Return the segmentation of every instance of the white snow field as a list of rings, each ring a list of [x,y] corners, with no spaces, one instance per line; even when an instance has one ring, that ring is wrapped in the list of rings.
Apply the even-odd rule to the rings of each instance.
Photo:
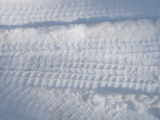
[[[0,0],[0,120],[160,120],[160,0],[67,0]]]

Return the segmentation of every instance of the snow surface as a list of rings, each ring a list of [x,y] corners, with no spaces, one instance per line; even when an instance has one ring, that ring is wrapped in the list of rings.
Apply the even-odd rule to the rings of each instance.
[[[0,0],[0,91],[0,120],[91,120],[126,120],[131,119],[160,120],[160,1],[156,0],[152,1],[148,0],[95,0],[71,0],[67,1],[61,0],[57,1],[53,0]]]

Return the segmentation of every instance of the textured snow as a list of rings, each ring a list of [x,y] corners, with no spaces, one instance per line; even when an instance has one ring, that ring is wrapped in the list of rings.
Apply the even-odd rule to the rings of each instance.
[[[71,0],[67,1],[61,0],[57,1],[53,0],[0,0],[0,91],[0,120],[107,120],[126,120],[131,119],[160,120],[160,17],[160,4],[159,0],[149,1],[151,0],[124,0],[120,1],[116,0],[84,0],[80,1],[76,0]]]
[[[20,25],[25,26],[38,26],[55,25],[60,24],[58,25],[83,23],[100,22],[108,20],[133,19],[152,18],[156,18],[160,17],[160,9],[159,11],[160,1],[158,0],[152,0],[154,1],[148,0],[114,0],[71,0],[67,1],[61,0],[27,0],[1,0],[0,9],[0,25],[7,27],[9,25],[13,27],[16,27]]]

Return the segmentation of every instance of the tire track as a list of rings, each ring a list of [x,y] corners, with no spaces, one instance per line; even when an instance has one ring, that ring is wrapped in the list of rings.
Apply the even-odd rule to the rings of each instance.
[[[131,50],[135,52],[150,52],[154,50],[158,50],[160,49],[159,44],[160,46],[160,41],[156,41],[136,42],[130,42],[116,43],[110,43],[109,41],[107,44],[105,39],[104,43],[100,43],[99,41],[96,43],[91,43],[93,42],[87,43],[71,44],[60,44],[60,45],[48,43],[46,46],[46,42],[36,42],[38,43],[29,42],[26,44],[22,43],[24,44],[13,43],[16,45],[8,44],[2,44],[1,42],[1,46],[0,49],[3,54],[7,53],[26,52],[48,52],[64,50],[63,51],[75,50],[79,51],[84,50],[107,50],[105,51],[110,50],[111,54],[114,50],[116,50],[121,53],[122,52],[129,52],[127,51],[123,51],[121,50],[132,48]],[[87,39],[86,41],[88,41]],[[61,47],[62,46],[64,47]]]
[[[131,101],[133,104],[132,108],[138,106],[139,109],[147,109],[157,108],[157,104],[150,104],[153,103],[157,103],[159,100],[159,96],[155,95],[134,94],[123,94],[123,96],[120,94],[115,94],[108,92],[108,94],[104,97],[108,97],[103,101],[96,101],[92,98],[96,96],[99,94],[83,91],[72,91],[53,89],[53,90],[34,88],[28,87],[6,86],[8,87],[2,89],[2,86],[0,89],[0,105],[1,117],[13,119],[23,119],[28,120],[26,119],[35,120],[41,120],[46,119],[44,120],[57,119],[65,119],[67,118],[72,120],[80,118],[85,119],[92,118],[96,118],[96,119],[100,118],[99,112],[111,112],[113,109],[118,113],[125,110],[126,108],[128,112],[130,109],[124,107],[126,105],[129,106]],[[105,103],[106,108],[99,110],[97,110],[97,103],[101,102],[102,104]],[[117,110],[116,109],[122,101],[121,100],[122,98],[126,98],[123,102],[124,106],[122,107]],[[88,97],[87,101],[91,101],[95,104],[87,104],[84,97]],[[66,99],[62,99],[61,96],[66,96]],[[68,91],[72,95],[68,96]],[[105,98],[99,95],[98,97],[100,97],[103,99]],[[144,107],[142,104],[142,100],[145,105]],[[112,102],[116,100],[118,102],[114,103]],[[103,114],[107,117],[109,115],[107,114]],[[144,100],[148,100],[148,102],[144,102]],[[81,95],[81,92],[85,93]],[[151,115],[153,114],[151,113],[147,113]],[[80,105],[83,103],[85,105]],[[84,115],[81,117],[79,116]],[[89,114],[90,116],[87,115]]]
[[[17,32],[13,30],[9,31],[3,31],[1,35],[2,37],[0,45],[0,82],[6,86],[11,85],[33,87],[63,88],[84,89],[114,89],[118,90],[125,89],[138,93],[140,91],[147,93],[160,93],[159,81],[160,69],[160,45],[158,33],[158,28],[155,28],[155,22],[154,24],[148,20],[140,20],[136,21],[130,20],[132,21],[126,21],[114,23],[104,23],[89,27],[81,25],[67,28],[68,27],[59,27],[40,29],[17,29]],[[132,33],[134,29],[141,33],[145,30],[145,36],[138,33]],[[21,39],[17,33],[24,36],[24,40]],[[128,37],[121,37],[127,33],[131,35]],[[122,32],[120,28],[126,28]],[[114,33],[119,34],[113,37]],[[106,32],[106,28],[111,32]],[[154,32],[150,32],[149,28]],[[134,34],[138,34],[134,38]],[[6,37],[6,41],[2,40]],[[85,33],[88,30],[92,31]],[[74,40],[75,36],[78,39]],[[109,36],[112,32],[113,35]],[[139,24],[143,24],[140,27]],[[85,30],[82,33],[81,30]],[[61,34],[61,32],[66,34]],[[80,31],[76,30],[80,29]],[[11,33],[11,35],[7,34]]]
[[[28,51],[25,55],[20,54],[20,52],[16,52],[13,56],[10,54],[3,53],[1,61],[1,67],[0,76],[2,84],[9,85],[20,85],[29,86],[36,87],[34,86],[41,87],[60,87],[64,87],[78,89],[96,89],[105,88],[118,89],[116,90],[123,89],[127,89],[135,92],[139,90],[150,93],[155,93],[153,92],[160,93],[159,88],[160,89],[159,85],[158,76],[160,71],[159,66],[153,64],[153,60],[159,61],[159,57],[156,55],[159,55],[159,51],[155,52],[154,54],[149,52],[143,53],[131,53],[132,58],[134,58],[133,54],[135,54],[144,64],[145,53],[148,59],[148,61],[152,61],[152,64],[145,65],[145,64],[138,65],[134,65],[135,59],[130,60],[133,62],[133,66],[128,63],[123,64],[123,62],[119,62],[122,58],[126,60],[130,58],[129,53],[123,54],[103,54],[99,56],[101,49],[99,50],[97,47],[97,52],[93,55],[98,55],[101,59],[107,56],[112,56],[108,63],[97,60],[93,58],[87,62],[87,57],[89,54],[85,51],[88,54],[84,54],[76,60],[74,56],[72,59],[66,56],[73,56],[78,52],[74,50],[73,54],[69,53],[65,55],[64,54],[60,54],[56,51],[55,55],[51,52],[47,52],[47,56],[39,52],[39,56],[35,53],[30,54]],[[121,56],[121,59],[113,57],[114,55]],[[61,58],[66,57],[65,61]],[[153,58],[154,55],[158,59]],[[67,51],[73,51],[71,49]],[[63,53],[63,50],[59,51]],[[93,51],[90,52],[93,53]]]
[[[116,66],[111,64],[106,67],[98,69],[98,67],[94,68],[84,68],[85,64],[81,68],[69,66],[70,67],[64,67],[58,66],[60,67],[53,67],[51,68],[56,70],[48,71],[32,71],[34,70],[28,71],[11,71],[13,70],[7,71],[1,71],[0,73],[1,77],[0,78],[2,79],[1,82],[7,84],[22,85],[29,86],[33,86],[44,87],[42,86],[51,87],[57,87],[78,88],[97,89],[104,87],[109,87],[119,89],[123,88],[126,84],[130,85],[134,84],[138,86],[147,86],[148,89],[150,87],[148,86],[157,85],[156,90],[159,89],[158,75],[159,73],[159,67],[143,67],[145,66],[139,67],[130,66],[126,67],[127,66],[123,65],[120,70],[118,69],[119,65]],[[135,87],[131,88],[133,89],[128,88],[131,90],[136,91]],[[95,62],[92,66],[98,66]],[[97,84],[98,83],[102,84],[99,87]],[[151,92],[153,91],[147,91],[147,90],[143,92]],[[77,86],[79,83],[80,87]],[[109,84],[114,84],[110,86]],[[119,87],[114,87],[116,86],[121,86]],[[102,65],[106,65],[104,64],[99,64]],[[104,86],[103,83],[104,83],[106,84]],[[94,86],[95,83],[96,85]]]
[[[148,110],[147,114],[142,114],[147,118],[150,114],[158,118],[160,114],[148,112],[159,109],[160,81],[160,44],[159,27],[158,19],[154,20],[144,19],[141,18],[156,18],[160,17],[160,12],[159,8],[160,4],[160,0],[149,1],[151,0],[103,0],[98,1],[96,0],[69,0],[71,1],[31,0],[24,1],[18,0],[10,0],[9,2],[5,0],[1,0],[0,9],[0,118],[5,119],[23,119],[44,120],[59,119],[66,120],[67,118],[72,120],[79,119],[111,119],[110,114],[114,120],[116,115],[122,115],[123,110],[125,117],[130,109],[135,110],[135,114],[129,114],[128,118],[132,118],[136,119],[140,118],[138,113],[142,110]],[[98,23],[109,20],[113,21],[98,24],[93,23]],[[64,25],[66,26],[60,26],[48,27],[47,26]],[[95,95],[100,89],[101,94]],[[34,29],[37,27],[47,27],[43,28]],[[83,23],[87,25],[76,25]],[[140,19],[135,21],[134,19]],[[124,119],[123,117],[118,119]],[[127,21],[127,19],[132,19]],[[9,30],[4,29],[9,28]]]
[[[128,19],[141,18],[148,17],[146,18],[155,17],[159,17],[160,15],[159,9],[158,9],[160,4],[159,0],[154,0],[150,6],[150,0],[137,0],[133,1],[129,0],[123,0],[120,4],[118,0],[112,1],[107,0],[103,1],[93,1],[89,0],[75,1],[70,0],[70,1],[61,2],[53,1],[46,1],[32,2],[28,1],[18,2],[17,1],[9,3],[2,0],[2,4],[0,6],[0,19],[1,25],[8,25],[11,27],[16,27],[20,26],[27,27],[36,26],[51,25],[55,24],[62,25],[69,23],[73,24],[74,23],[82,23],[87,22],[91,23],[92,22],[101,21],[123,19]],[[30,24],[33,23],[35,24]]]

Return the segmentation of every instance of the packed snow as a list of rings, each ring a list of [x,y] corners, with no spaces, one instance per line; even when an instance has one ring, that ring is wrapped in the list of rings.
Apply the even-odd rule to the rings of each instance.
[[[0,91],[0,120],[122,120],[126,120],[130,119],[135,120],[160,120],[160,1],[156,0],[152,1],[148,0],[120,0],[81,0],[83,1],[73,0],[66,1],[44,0],[0,0]]]

